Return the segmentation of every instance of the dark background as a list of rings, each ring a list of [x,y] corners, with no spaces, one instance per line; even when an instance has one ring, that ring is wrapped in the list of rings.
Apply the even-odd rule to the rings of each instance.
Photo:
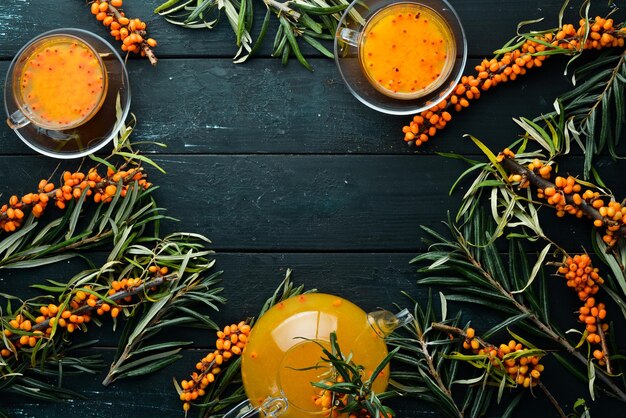
[[[435,155],[442,150],[482,159],[479,151],[463,134],[472,133],[496,152],[515,140],[521,132],[511,117],[534,117],[551,110],[555,96],[571,87],[563,72],[565,60],[553,57],[515,82],[488,92],[466,112],[454,116],[449,126],[426,146],[415,150],[404,145],[401,129],[411,118],[383,115],[361,105],[346,89],[334,63],[309,48],[303,49],[316,71],[308,72],[293,59],[286,68],[268,54],[277,26],[273,25],[259,54],[241,66],[233,64],[234,36],[225,18],[214,31],[180,29],[151,14],[158,1],[125,1],[126,14],[146,20],[150,34],[160,42],[155,51],[160,60],[155,69],[145,60],[129,59],[133,111],[139,120],[133,140],[166,142],[167,148],[141,147],[168,172],[164,175],[151,171],[152,180],[161,187],[156,194],[158,203],[180,221],[164,224],[164,232],[183,231],[203,233],[212,239],[228,303],[213,319],[226,324],[255,314],[291,267],[295,282],[349,298],[366,310],[406,303],[399,291],[404,290],[424,302],[429,291],[414,284],[418,276],[407,262],[424,249],[419,228],[420,224],[441,230],[448,211],[456,211],[464,188],[449,197],[449,187],[466,166],[460,162]],[[0,395],[0,407],[19,417],[81,416],[86,417],[183,416],[171,379],[184,379],[215,341],[211,332],[181,332],[176,338],[193,338],[194,347],[184,351],[184,359],[157,374],[104,387],[100,383],[105,374],[64,380],[64,384],[85,394],[89,399],[55,404]],[[456,1],[452,1],[465,27],[469,48],[468,69],[514,36],[518,21],[546,17],[535,29],[556,27],[561,1]],[[14,54],[31,38],[44,31],[64,27],[80,27],[107,37],[105,28],[94,18],[83,0],[48,1],[1,1],[0,6],[0,73],[4,77]],[[10,195],[30,192],[57,167],[58,161],[35,154],[4,124],[0,125],[0,192],[4,202]],[[0,271],[0,291],[25,297],[36,294],[27,286],[52,278],[66,278],[84,266],[74,263],[29,271]],[[567,248],[576,250],[589,245],[590,225],[567,218],[555,224],[555,215],[547,208],[540,213],[552,237]],[[577,397],[589,397],[585,387],[548,360],[544,380],[568,412]],[[577,300],[561,283],[551,284],[553,312],[568,327],[577,327],[573,313]],[[616,196],[625,195],[624,164],[603,157],[595,165]],[[542,395],[525,397],[517,416],[556,416]],[[88,337],[100,339],[97,351],[110,363],[117,337],[106,324],[102,329],[91,328]],[[427,406],[409,399],[390,402],[400,417],[437,417]],[[480,333],[501,319],[478,309],[463,309]],[[591,406],[605,417],[622,416],[621,405],[605,398]],[[575,147],[567,163],[574,174],[582,171],[581,151]],[[567,22],[578,22],[578,2],[571,2]],[[259,0],[255,3],[257,31],[265,9]],[[604,14],[606,2],[596,1],[592,13]],[[61,168],[74,168],[76,164],[63,162]]]

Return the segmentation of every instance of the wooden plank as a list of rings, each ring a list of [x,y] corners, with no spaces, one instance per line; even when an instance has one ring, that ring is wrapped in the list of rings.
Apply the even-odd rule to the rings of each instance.
[[[315,59],[315,73],[303,72],[292,63],[286,68],[275,60],[257,59],[244,66],[233,65],[228,59],[200,60],[177,59],[162,60],[157,69],[135,62],[129,63],[133,101],[131,110],[137,114],[139,123],[133,137],[135,141],[157,141],[167,144],[167,149],[151,146],[141,146],[145,152],[189,153],[282,153],[297,154],[320,153],[412,154],[416,151],[403,141],[402,126],[409,123],[413,116],[395,116],[379,113],[364,106],[351,95],[331,60]],[[553,110],[552,104],[556,96],[572,87],[562,74],[565,60],[555,58],[541,69],[532,71],[526,77],[488,92],[468,110],[454,115],[450,125],[427,144],[417,150],[418,155],[452,151],[464,154],[475,154],[480,151],[470,141],[463,139],[463,135],[469,133],[498,148],[514,142],[521,131],[510,118],[522,116],[532,118]],[[34,154],[3,122],[0,126],[0,154]],[[0,61],[0,73],[7,71],[8,63]],[[582,154],[575,144],[572,150],[573,154]],[[621,152],[626,151],[626,141],[622,141]],[[478,60],[471,60],[471,66],[477,64]]]
[[[408,264],[416,253],[312,253],[276,252],[272,253],[218,252],[215,256],[216,262],[215,271],[222,271],[220,287],[225,288],[222,294],[228,301],[219,312],[206,312],[219,324],[227,324],[257,315],[264,302],[280,284],[288,268],[293,270],[292,280],[297,284],[304,284],[306,288],[346,297],[367,311],[375,310],[381,307],[392,310],[395,303],[405,307],[411,307],[411,302],[400,293],[404,290],[423,306],[427,304],[429,291],[438,292],[449,293],[444,289],[416,286],[416,280],[423,275],[416,272],[417,266]],[[24,299],[41,296],[42,292],[29,286],[49,279],[64,281],[87,266],[79,259],[63,263],[62,269],[57,265],[40,267],[36,271],[24,270],[0,270],[0,285],[6,292]],[[569,295],[562,280],[547,276],[549,290],[552,300],[559,300],[558,309],[552,309],[551,316],[554,321],[567,329],[571,327],[572,313],[578,309],[579,301]],[[102,328],[90,327],[90,331],[84,334],[76,333],[71,337],[75,343],[97,338],[99,347],[117,347],[121,327],[114,333],[110,320],[104,318]],[[467,321],[472,321],[478,330],[486,331],[506,318],[493,314],[486,316],[482,308],[470,305],[461,305],[450,302],[451,309],[461,308]],[[212,332],[195,329],[177,328],[174,337],[169,333],[161,338],[195,342],[190,347],[209,349],[213,341]],[[105,253],[88,253],[88,257],[97,265],[107,258]],[[626,334],[618,337],[621,344],[626,340]],[[241,289],[246,289],[244,298]]]
[[[428,292],[426,288],[415,289],[415,268],[409,265],[409,260],[415,255],[407,253],[217,253],[215,271],[223,271],[219,287],[224,287],[223,295],[228,301],[219,312],[207,312],[219,324],[228,324],[256,316],[265,301],[282,282],[287,268],[293,268],[293,282],[304,284],[307,289],[317,289],[321,292],[344,295],[367,311],[374,310],[382,306],[392,309],[392,302],[411,303],[399,293],[405,289],[421,303],[427,303]],[[0,288],[11,294],[24,299],[41,296],[42,292],[29,286],[35,283],[43,283],[48,279],[66,281],[87,266],[79,258],[63,264],[62,270],[58,265],[44,266],[35,270],[0,270]],[[91,327],[84,337],[79,332],[71,336],[75,342],[91,339],[99,340],[98,347],[116,347],[121,329],[113,333],[111,321],[104,318],[102,327]],[[195,329],[177,328],[175,338],[185,341],[194,341],[193,347],[208,349],[214,340],[212,332]],[[89,253],[88,257],[96,263],[101,263],[107,259],[105,253]],[[495,318],[483,322],[485,327],[495,326]],[[246,296],[242,298],[241,289],[246,289]],[[355,285],[359,287],[359,292],[354,292]]]
[[[419,226],[439,227],[449,211],[454,214],[466,185],[452,196],[447,195],[451,184],[467,166],[463,163],[437,156],[380,156],[358,155],[351,156],[225,155],[161,155],[154,159],[167,171],[167,175],[154,174],[151,179],[162,187],[155,192],[158,203],[181,222],[168,222],[163,227],[164,231],[191,231],[205,234],[212,239],[216,250],[284,251],[371,251],[414,252],[425,248],[419,239]],[[0,192],[4,197],[31,191],[41,178],[47,178],[57,165],[57,161],[42,158],[35,160],[30,157],[10,157],[0,168]],[[546,234],[575,247],[588,239],[590,229],[589,224],[569,217],[558,223],[552,210],[543,209]],[[626,188],[626,177],[615,175],[623,170],[626,162],[603,159],[597,165],[602,176],[617,196],[622,196]],[[573,157],[559,169],[565,174],[569,167],[573,174],[580,173],[582,159]]]
[[[400,290],[405,290],[423,304],[427,302],[428,288],[415,286],[416,274],[407,261],[413,256],[409,253],[382,254],[378,253],[336,253],[332,254],[292,253],[259,254],[255,253],[217,253],[217,267],[224,270],[223,283],[229,302],[220,313],[211,316],[220,323],[229,323],[257,313],[263,302],[283,278],[287,267],[295,269],[292,278],[295,283],[348,298],[366,310],[373,310],[381,307],[393,309],[392,302],[397,302],[404,307],[411,304],[399,294]],[[174,365],[158,373],[146,377],[121,381],[107,388],[100,385],[105,373],[96,375],[64,376],[64,384],[87,396],[87,400],[45,404],[46,416],[62,416],[78,413],[85,417],[105,417],[117,415],[124,411],[121,416],[145,417],[158,413],[164,416],[177,416],[180,406],[171,383],[172,377],[183,379],[193,370],[194,364],[209,350],[214,337],[211,333],[198,330],[191,332],[179,329],[173,338],[196,340],[195,349],[182,351],[184,358]],[[576,381],[570,381],[563,386],[561,367],[549,356],[544,361],[547,371],[541,378],[567,410],[576,399],[586,393],[586,386]],[[558,306],[551,312],[553,320],[564,326],[570,326],[578,302],[565,288],[563,282],[548,277],[552,300],[559,300]],[[3,399],[2,406],[13,417],[38,417],[42,403],[19,397]],[[408,399],[391,401],[391,405],[401,417],[412,418],[434,417],[428,407],[418,402]],[[476,330],[483,331],[497,324],[498,318],[470,306],[463,306],[464,321],[471,321]],[[115,335],[110,332],[110,323],[106,320],[103,327],[93,329],[85,338],[99,338],[101,346],[114,345]],[[533,402],[523,402],[519,416],[527,416],[532,412],[551,411],[544,397],[539,395]],[[0,284],[15,289],[25,284],[16,280],[21,271],[7,279],[6,271],[0,271]],[[112,347],[88,350],[88,354],[101,354],[106,363],[111,364],[113,353]],[[38,277],[61,278],[61,269],[37,269]],[[611,411],[615,404],[604,397],[599,405],[593,405],[595,411]],[[455,311],[460,305],[450,303],[450,312]],[[497,417],[497,409],[486,416]],[[75,334],[76,342],[82,338]],[[462,373],[472,373],[467,369]]]
[[[18,396],[2,399],[2,408],[13,418],[28,418],[78,416],[86,418],[119,417],[183,417],[182,406],[172,384],[173,376],[179,380],[187,378],[196,363],[206,352],[199,350],[183,352],[184,358],[175,364],[155,375],[118,382],[108,387],[100,386],[103,374],[94,376],[84,375],[77,377],[65,376],[64,384],[86,395],[87,400],[74,400],[70,402],[46,403],[38,402]],[[548,370],[562,372],[558,364],[548,364],[546,368],[546,373],[542,375],[542,380],[562,403],[564,409],[569,412],[577,397],[582,397],[586,392],[585,386],[577,381],[568,380],[565,386],[559,373],[549,373]],[[438,416],[426,403],[410,398],[397,398],[389,401],[389,405],[394,409],[398,417],[407,418],[433,418]],[[521,403],[517,415],[521,417],[536,416],[551,416],[553,408],[542,394],[537,394],[532,400]],[[588,404],[599,414],[608,417],[618,417],[615,413],[621,405],[611,398],[603,397],[600,402]],[[484,418],[497,418],[501,416],[502,410],[495,406]],[[110,360],[112,354],[110,350],[102,350],[104,360]],[[46,412],[42,416],[42,407]]]
[[[471,2],[456,0],[451,2],[456,9],[465,27],[470,55],[482,57],[499,48],[515,35],[516,26],[520,20],[529,20],[543,17],[547,20],[534,29],[544,29],[557,25],[557,15],[562,2],[526,1],[505,0],[497,2],[495,6],[493,0],[479,0]],[[52,2],[26,1],[12,2],[1,2],[0,7],[0,58],[6,59],[13,56],[21,46],[36,35],[46,31],[62,27],[77,27],[92,31],[105,37],[108,33],[95,19],[84,2],[73,0],[63,0]],[[232,30],[224,18],[214,30],[197,30],[192,33],[188,30],[177,27],[168,23],[162,18],[151,13],[162,0],[125,2],[125,10],[129,16],[141,18],[147,23],[150,35],[157,39],[160,43],[156,51],[158,56],[195,56],[232,57],[237,51]],[[253,32],[255,39],[266,11],[260,1],[255,1],[255,25]],[[261,56],[268,56],[271,52],[271,41],[274,37],[277,25],[273,24],[269,31],[263,48],[259,51]],[[577,4],[569,7],[569,14],[577,21]],[[321,56],[311,47],[303,49],[308,56]],[[593,4],[597,7],[598,13],[604,13],[607,7]]]

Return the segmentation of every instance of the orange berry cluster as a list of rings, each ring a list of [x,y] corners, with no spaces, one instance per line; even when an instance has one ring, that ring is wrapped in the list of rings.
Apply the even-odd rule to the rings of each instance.
[[[182,389],[180,393],[180,400],[183,401],[183,410],[187,412],[190,408],[190,402],[195,400],[200,396],[204,396],[206,387],[215,381],[216,377],[221,371],[221,365],[235,356],[241,355],[250,335],[251,326],[245,321],[238,322],[240,323],[225,326],[223,330],[217,332],[216,349],[195,365],[198,372],[193,372],[190,380],[182,380],[180,385]]]
[[[39,339],[44,336],[44,331],[38,330],[33,330],[33,320],[26,318],[23,314],[18,314],[8,322],[8,326],[5,326],[3,332],[5,337],[9,338],[15,335],[15,333],[19,331],[23,332],[12,344],[15,348],[24,347],[35,347]],[[9,357],[12,352],[6,345],[0,351],[0,355],[3,357]],[[45,335],[49,336],[51,332],[51,328],[45,330]]]
[[[508,344],[502,344],[498,347],[485,342],[475,336],[475,330],[469,327],[465,332],[465,339],[463,343],[464,349],[471,350],[474,354],[487,356],[494,367],[504,370],[515,383],[526,388],[536,386],[545,367],[540,363],[540,356],[535,355],[521,356],[513,358],[512,353],[522,353],[526,350],[521,343],[519,343],[514,340],[510,340]]]
[[[136,181],[143,189],[151,186],[141,168],[132,168],[126,171],[115,172],[109,167],[105,177],[100,176],[93,167],[87,174],[80,172],[64,172],[61,180],[63,185],[57,188],[54,183],[44,179],[39,182],[37,193],[29,193],[21,197],[11,196],[8,203],[0,207],[0,229],[8,233],[16,231],[23,223],[26,211],[30,210],[35,217],[40,217],[44,212],[51,198],[59,209],[65,209],[66,202],[79,199],[83,193],[92,196],[95,203],[108,203],[116,193],[119,181],[123,183],[120,195],[124,197],[131,182]]]
[[[599,192],[587,188],[584,192],[574,176],[558,176],[554,178],[554,183],[546,182],[541,186],[537,186],[537,198],[546,200],[548,204],[555,207],[557,216],[562,217],[568,214],[581,218],[586,215],[594,220],[594,227],[605,228],[603,240],[607,245],[614,246],[619,238],[623,237],[626,230],[626,207],[615,201],[605,201]],[[512,183],[518,183],[520,188],[527,188],[532,180],[528,174],[533,173],[545,180],[550,180],[552,167],[536,159],[527,165],[523,173],[511,173],[507,180]],[[502,162],[507,158],[513,159],[515,155],[512,151],[506,149],[496,157],[498,162]]]
[[[576,291],[579,299],[585,303],[579,310],[579,321],[585,324],[587,335],[586,339],[590,344],[601,345],[602,341],[599,331],[607,333],[609,329],[608,323],[602,323],[606,317],[606,307],[604,303],[600,303],[596,304],[596,299],[591,295],[595,295],[604,281],[598,274],[599,269],[592,266],[590,257],[586,254],[567,257],[563,263],[558,269],[558,273],[564,276],[567,281],[567,286]],[[606,365],[605,354],[602,349],[595,349],[593,355],[601,366]]]
[[[405,142],[419,146],[426,142],[445,126],[451,119],[449,111],[453,109],[458,112],[469,106],[471,101],[479,99],[482,93],[499,84],[514,80],[519,76],[526,74],[527,70],[536,67],[541,67],[544,60],[550,55],[540,55],[550,50],[563,49],[578,51],[585,49],[600,49],[610,47],[623,47],[626,36],[626,28],[623,23],[615,26],[613,19],[606,19],[599,16],[588,21],[581,19],[578,31],[572,24],[567,24],[555,32],[535,35],[533,39],[528,39],[517,49],[505,53],[499,57],[495,57],[490,60],[485,59],[475,67],[476,74],[464,76],[454,90],[439,104],[416,115],[408,126],[402,128]],[[587,25],[591,25],[589,35],[581,49],[581,42],[587,29]]]
[[[545,164],[536,158],[535,160],[528,165],[528,170],[534,172],[538,175],[544,179],[549,180],[551,176],[552,170],[552,166]],[[508,180],[511,183],[518,183],[520,188],[525,188],[529,187],[530,183],[528,179],[519,174],[514,173],[509,175]],[[513,158],[514,154],[508,148],[496,159],[500,162],[503,160],[504,156],[507,156]],[[548,202],[553,205],[557,203],[552,200]],[[553,193],[549,195],[551,197],[555,194]]]
[[[110,33],[117,41],[121,40],[122,44],[121,49],[126,52],[138,53],[142,56],[148,56],[152,63],[156,64],[156,59],[151,51],[157,44],[156,40],[147,37],[146,28],[146,23],[138,19],[130,19],[126,17],[124,12],[119,9],[123,5],[123,0],[112,0],[108,1],[94,0],[91,4],[91,11],[98,21],[110,29]]]
[[[104,302],[100,296],[92,290],[92,286],[88,285],[76,290],[69,303],[69,307],[62,305],[51,304],[39,306],[39,315],[35,316],[36,311],[31,312],[25,310],[9,321],[3,332],[6,337],[10,338],[15,349],[22,347],[34,347],[40,338],[49,338],[55,325],[71,333],[80,328],[84,331],[86,330],[85,324],[91,321],[91,316],[94,310],[99,317],[109,312],[112,318],[116,318],[121,311],[123,306],[121,302],[132,302],[134,291],[144,283],[141,278],[125,278],[120,281],[112,281],[107,293],[109,298],[121,292],[126,295],[115,305]],[[148,270],[156,276],[165,276],[168,272],[168,267],[151,266]],[[1,357],[10,357],[12,350],[8,347],[4,347],[0,352]],[[18,331],[20,335],[15,335]]]
[[[339,418],[342,414],[342,410],[350,403],[351,399],[348,394],[336,392],[331,389],[320,389],[319,393],[313,396],[313,401],[317,407],[321,409],[324,417],[335,418]],[[363,408],[358,411],[349,413],[348,418],[372,418],[372,417],[368,410]],[[338,376],[335,382],[329,381],[324,383],[326,386],[333,386],[334,384],[344,382],[343,376]],[[393,414],[389,413],[385,415],[382,411],[379,418],[391,418]]]

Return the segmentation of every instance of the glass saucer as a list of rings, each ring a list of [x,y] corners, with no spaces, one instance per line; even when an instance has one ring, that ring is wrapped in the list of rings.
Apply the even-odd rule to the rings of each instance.
[[[112,45],[99,36],[84,30],[73,28],[61,28],[44,33],[38,36],[26,45],[16,54],[16,58],[35,40],[52,35],[70,35],[78,38],[89,45],[98,52],[106,68],[108,79],[108,90],[101,109],[87,122],[75,128],[61,131],[41,128],[32,123],[14,130],[19,138],[31,148],[38,152],[47,156],[62,159],[69,159],[81,157],[95,152],[110,142],[119,131],[130,110],[131,97],[128,74],[123,61]],[[14,59],[9,69],[5,83],[5,108],[7,115],[13,114],[18,108],[12,93],[13,72],[16,60]],[[117,118],[117,104],[118,96],[122,114]]]

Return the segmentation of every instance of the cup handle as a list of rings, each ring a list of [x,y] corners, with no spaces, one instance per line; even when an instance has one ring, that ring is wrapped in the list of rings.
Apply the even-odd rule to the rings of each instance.
[[[396,329],[414,321],[414,318],[408,309],[404,309],[396,314],[383,310],[372,312],[367,315],[369,323],[375,332],[382,338],[386,338]]]
[[[9,116],[6,121],[8,125],[11,129],[16,130],[28,125],[30,121],[22,111],[17,110]]]
[[[258,407],[254,407],[248,400],[242,402],[236,406],[223,416],[223,418],[245,418],[254,416],[260,412],[262,412],[265,418],[273,418],[281,416],[286,412],[288,405],[286,398],[280,397],[268,397],[262,405]]]
[[[338,32],[337,36],[339,39],[350,45],[354,47],[358,47],[359,36],[359,32],[356,31],[352,29],[347,28],[343,28]]]

